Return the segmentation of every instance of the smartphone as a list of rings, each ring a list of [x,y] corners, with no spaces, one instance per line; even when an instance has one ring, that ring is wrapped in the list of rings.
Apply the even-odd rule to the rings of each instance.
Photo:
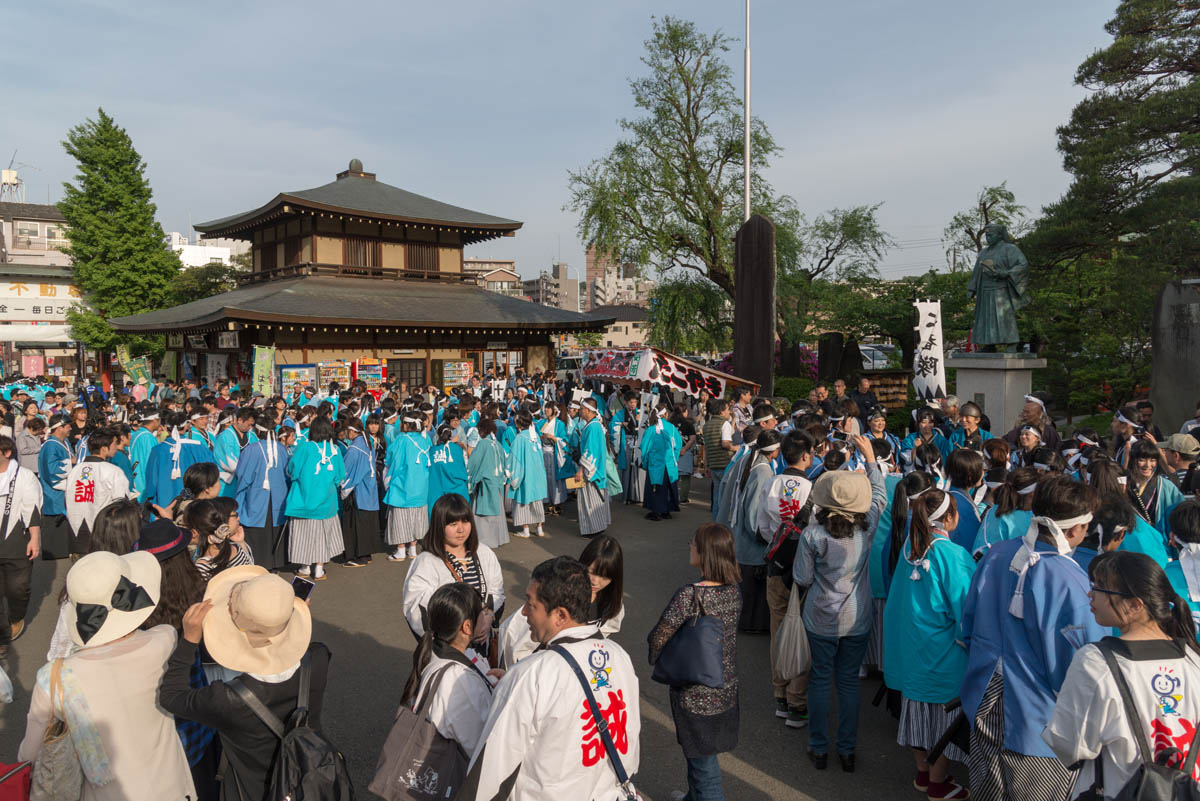
[[[844,442],[848,441],[848,435],[845,431],[839,430],[835,430],[831,433],[834,440]]]
[[[303,601],[307,601],[312,591],[315,586],[315,582],[298,575],[294,576],[291,583],[296,597]]]

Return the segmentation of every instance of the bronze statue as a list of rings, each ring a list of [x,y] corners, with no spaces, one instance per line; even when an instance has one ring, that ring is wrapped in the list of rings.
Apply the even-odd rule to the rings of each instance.
[[[985,227],[984,232],[987,245],[979,252],[968,287],[968,294],[976,300],[972,342],[985,350],[995,351],[1000,346],[1017,345],[1020,341],[1016,321],[1016,312],[1030,303],[1032,299],[1029,292],[1029,265],[1024,255],[1009,235],[1004,225],[993,222]]]

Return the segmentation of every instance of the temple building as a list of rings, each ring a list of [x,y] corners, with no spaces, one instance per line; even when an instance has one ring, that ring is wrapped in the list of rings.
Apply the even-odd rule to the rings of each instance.
[[[332,182],[312,189],[280,193],[257,209],[194,226],[206,238],[240,239],[250,243],[254,264],[237,289],[196,302],[108,321],[117,332],[166,334],[168,349],[190,374],[210,378],[248,378],[253,345],[274,345],[283,383],[301,367],[316,369],[323,379],[335,374],[334,366],[373,360],[386,367],[387,378],[417,384],[451,385],[467,371],[509,373],[519,366],[531,372],[554,367],[553,338],[568,333],[602,331],[612,322],[487,291],[464,266],[464,247],[515,233],[523,223],[454,206],[380,182],[356,159]]]

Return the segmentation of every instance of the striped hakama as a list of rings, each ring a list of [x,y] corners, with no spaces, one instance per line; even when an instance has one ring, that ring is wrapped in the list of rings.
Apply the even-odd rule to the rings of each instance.
[[[302,518],[290,518],[289,525],[288,559],[295,564],[302,565],[327,562],[344,551],[344,542],[339,518],[335,516],[321,520]]]
[[[492,548],[496,548],[509,543],[510,535],[505,515],[494,515],[486,516],[476,513],[474,518],[479,542]]]
[[[545,519],[544,505],[543,501],[539,500],[528,504],[514,503],[513,515],[513,524],[516,526],[526,526],[544,523]]]
[[[874,608],[874,618],[868,641],[863,665],[874,666],[882,669],[883,661],[883,621],[886,598],[874,598],[873,602]]]
[[[423,505],[418,507],[389,507],[386,541],[389,545],[402,545],[415,542],[424,537],[428,530],[429,522],[428,507]]]
[[[547,503],[556,506],[565,502],[567,498],[565,480],[556,480],[557,464],[554,447],[543,447],[542,450],[547,479]]]
[[[1026,801],[1065,801],[1070,798],[1078,772],[1069,770],[1057,757],[1042,757],[1015,753],[1004,748],[1003,674],[998,668],[988,683],[978,709],[970,737],[970,750],[968,757],[971,797],[977,801],[1006,801],[1011,798]]]
[[[605,490],[600,490],[592,481],[584,481],[583,485],[577,492],[580,532],[582,536],[589,536],[603,532],[611,525],[611,513],[609,493]]]
[[[914,701],[904,696],[902,703],[897,742],[900,746],[930,751],[962,714],[961,708],[946,713],[945,704]],[[958,746],[950,742],[943,753],[948,759],[963,763],[967,762],[968,757]]]

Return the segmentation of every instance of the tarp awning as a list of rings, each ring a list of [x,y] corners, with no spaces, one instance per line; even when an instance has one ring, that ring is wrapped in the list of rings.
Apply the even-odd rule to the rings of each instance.
[[[60,325],[10,324],[12,325],[0,325],[0,342],[29,343],[66,343],[74,341],[70,335],[68,326]]]

